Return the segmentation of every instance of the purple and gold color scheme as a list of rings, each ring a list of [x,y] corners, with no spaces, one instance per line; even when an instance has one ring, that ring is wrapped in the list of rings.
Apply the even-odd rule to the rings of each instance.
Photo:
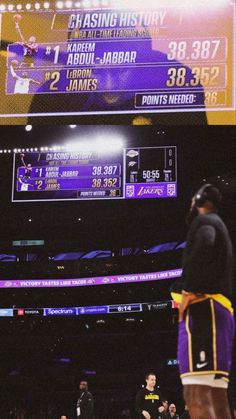
[[[0,116],[27,116],[97,114],[136,113],[219,110],[233,110],[235,105],[234,45],[235,39],[235,2],[228,0],[179,2],[172,0],[168,2],[160,0],[141,6],[130,0],[122,4],[113,4],[90,9],[75,7],[65,7],[59,10],[51,4],[49,10],[30,10],[22,9],[17,15],[15,10],[2,12],[1,35],[4,48],[2,56],[4,61],[1,70],[3,88],[1,93]],[[40,95],[47,98],[36,100]]]
[[[235,328],[235,324],[233,314],[222,304],[211,298],[205,300],[191,305],[187,311],[185,318],[179,325],[178,355],[180,374],[181,378],[189,376],[209,374],[216,374],[216,378],[224,378],[227,382],[231,366],[233,341]]]
[[[177,194],[177,151],[175,146],[165,146],[163,147],[122,149],[116,153],[112,152],[108,153],[90,151],[86,152],[72,151],[53,151],[21,154],[15,152],[14,161],[14,174],[12,196],[12,201],[38,201],[61,200],[122,199],[167,198],[175,198]]]

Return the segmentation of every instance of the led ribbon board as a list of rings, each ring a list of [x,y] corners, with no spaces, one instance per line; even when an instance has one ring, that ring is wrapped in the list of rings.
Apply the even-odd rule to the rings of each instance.
[[[167,146],[163,147],[122,149],[116,152],[107,153],[96,151],[64,151],[56,152],[52,151],[32,153],[15,153],[14,158],[12,201],[82,200],[101,199],[115,199],[172,198],[177,197],[177,152],[175,146]]]
[[[218,110],[235,109],[235,76],[234,72],[235,58],[235,2],[231,0],[201,1],[191,0],[149,1],[141,6],[139,1],[128,0],[124,2],[110,2],[110,5],[87,9],[71,2],[71,10],[61,1],[61,9],[54,8],[35,10],[34,6],[29,10],[23,9],[3,12],[1,25],[2,51],[0,116],[56,115],[138,113]]]
[[[0,280],[0,288],[47,288],[54,287],[52,288],[71,287],[90,286],[103,285],[133,283],[145,282],[152,281],[172,279],[179,277],[181,277],[182,269],[173,269],[165,271],[145,273],[120,275],[112,275],[100,277],[79,278],[51,279],[14,279]]]

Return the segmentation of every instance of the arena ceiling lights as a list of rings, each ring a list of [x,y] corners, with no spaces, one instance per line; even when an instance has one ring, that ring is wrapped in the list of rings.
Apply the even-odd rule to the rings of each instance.
[[[95,151],[99,152],[103,154],[110,153],[116,153],[116,152],[124,147],[123,142],[121,138],[113,138],[111,139],[110,137],[104,138],[104,136],[95,138],[94,139],[92,143],[91,142],[86,140],[74,141],[65,145],[67,146],[65,146],[66,151],[85,152]]]
[[[83,152],[96,151],[104,154],[109,153],[115,153],[119,150],[123,148],[123,142],[121,138],[117,137],[118,138],[112,138],[108,137],[107,138],[101,137],[96,137],[92,142],[85,139],[78,141],[73,140],[73,141],[62,146],[56,145],[48,147],[48,146],[20,148],[9,149],[5,148],[6,149],[0,149],[0,154],[32,152],[40,152],[38,151],[44,152],[51,151],[55,152],[60,151],[66,151],[73,152],[71,151]]]
[[[214,1],[214,7],[221,7],[229,3],[229,0],[209,0],[207,2],[204,0],[155,0],[146,0],[145,6],[144,6],[143,0],[70,0],[41,1],[34,1],[32,2],[25,0],[16,3],[8,2],[0,3],[0,12],[28,11],[28,12],[32,11],[61,10],[65,10],[88,9],[92,8],[96,9],[107,8],[109,7],[118,9],[135,8],[137,9],[141,8],[150,9],[162,6],[170,5],[190,8],[190,9],[204,5],[206,7],[211,6]]]
[[[24,2],[24,1],[13,4],[14,3],[0,3],[0,12],[5,12],[10,11],[8,12],[21,11],[29,11],[27,12],[33,11],[55,9],[60,10],[83,9],[108,7],[110,4],[110,0],[66,0],[64,1],[58,0],[49,2],[51,1]]]
[[[17,153],[26,152],[30,153],[28,152],[49,151],[62,151],[66,149],[66,147],[64,146],[53,146],[51,147],[39,147],[23,148],[5,149],[0,149],[0,154]]]

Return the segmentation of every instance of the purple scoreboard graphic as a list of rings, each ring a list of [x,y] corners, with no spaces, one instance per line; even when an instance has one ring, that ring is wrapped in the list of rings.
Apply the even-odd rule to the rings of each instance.
[[[88,9],[79,6],[80,2],[73,4],[70,9],[62,1],[61,9],[50,6],[48,10],[41,9],[37,10],[32,6],[29,11],[23,5],[20,11],[16,9],[3,11],[1,18],[1,38],[2,42],[1,69],[1,89],[0,116],[27,116],[129,113],[136,113],[219,110],[235,109],[235,1],[231,0],[202,1],[192,0],[150,1],[140,7],[141,2],[130,0],[118,2],[108,0],[107,5]]]
[[[114,199],[172,198],[177,197],[177,151],[176,146],[162,146],[158,147],[126,148],[115,152],[111,151],[107,153],[96,151],[57,151],[18,153],[14,153],[12,202],[31,201],[69,200]]]

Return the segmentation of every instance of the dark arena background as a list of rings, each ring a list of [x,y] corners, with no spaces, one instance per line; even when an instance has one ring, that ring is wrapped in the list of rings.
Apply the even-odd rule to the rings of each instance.
[[[96,419],[108,419],[135,418],[134,403],[136,393],[145,383],[145,372],[153,371],[157,376],[157,384],[163,397],[176,405],[178,415],[182,414],[184,406],[176,352],[178,313],[169,291],[175,279],[181,276],[182,258],[187,229],[185,219],[194,192],[204,183],[214,183],[224,195],[219,212],[228,227],[235,251],[236,241],[236,217],[235,212],[236,178],[235,168],[236,150],[235,128],[226,126],[208,127],[112,126],[31,126],[0,127],[1,146],[0,155],[0,295],[0,329],[1,333],[0,356],[0,419],[59,419],[63,414],[69,419],[75,419],[80,380],[87,380],[95,401]],[[231,406],[235,408],[235,377],[232,376],[229,391]]]

